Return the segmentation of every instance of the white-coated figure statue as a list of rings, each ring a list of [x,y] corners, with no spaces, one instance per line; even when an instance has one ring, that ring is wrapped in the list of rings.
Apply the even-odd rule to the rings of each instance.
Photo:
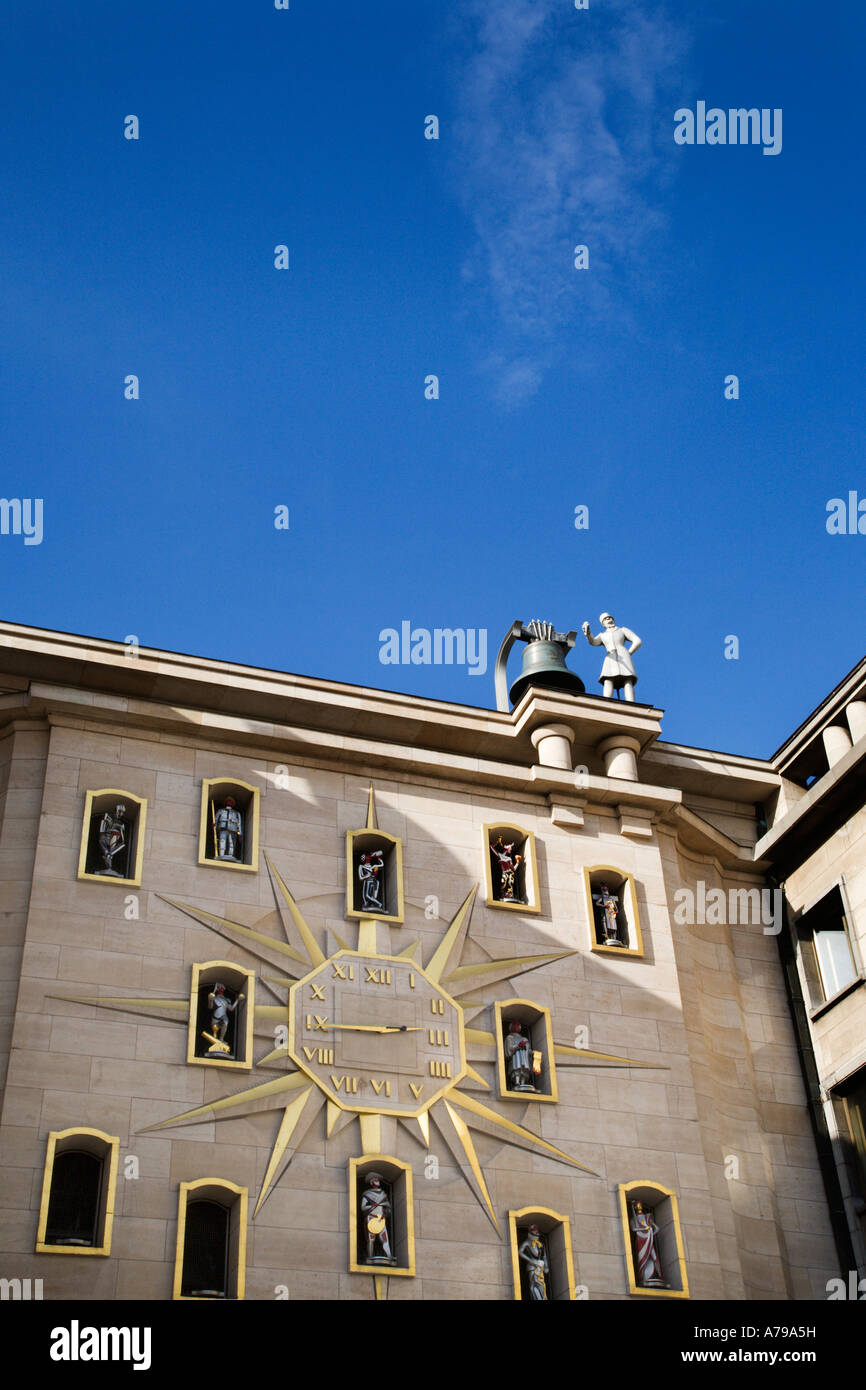
[[[517,1019],[510,1021],[509,1031],[505,1038],[505,1049],[507,1076],[507,1086],[509,1090],[536,1092],[536,1087],[532,1084],[533,1064],[533,1050],[530,1040],[523,1032],[523,1024]]]
[[[538,1226],[533,1224],[528,1229],[526,1238],[518,1248],[518,1255],[527,1267],[527,1273],[529,1289],[529,1297],[531,1301],[548,1301],[547,1281],[546,1277],[549,1273],[549,1265],[545,1248]]]
[[[593,637],[589,621],[582,624],[582,630],[589,644],[595,646],[603,645],[607,653],[599,679],[603,687],[603,697],[615,698],[615,692],[623,689],[625,701],[634,701],[634,687],[637,681],[637,676],[631,656],[643,645],[641,640],[631,629],[617,626],[611,614],[603,613],[599,616],[604,629],[597,635]],[[628,648],[626,642],[632,642]]]

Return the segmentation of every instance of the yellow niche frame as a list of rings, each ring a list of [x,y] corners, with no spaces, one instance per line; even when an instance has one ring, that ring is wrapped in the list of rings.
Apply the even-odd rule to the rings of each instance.
[[[528,1103],[558,1103],[558,1086],[555,1069],[553,1036],[550,1009],[527,999],[513,998],[495,1001],[495,1037],[497,1053],[497,1068],[500,1099]],[[503,1025],[519,1014],[521,1009],[531,1011],[535,1016],[531,1021],[533,1029],[542,1019],[544,1032],[544,1063],[547,1073],[547,1083],[550,1088],[549,1093],[539,1092],[514,1091],[507,1088],[506,1062],[504,1046]]]
[[[35,1252],[66,1255],[109,1256],[113,1230],[119,1148],[119,1138],[93,1128],[74,1127],[60,1131],[51,1131],[48,1137],[37,1235]],[[55,1159],[60,1152],[82,1148],[103,1160],[103,1178],[100,1190],[100,1215],[101,1241],[98,1246],[76,1246],[48,1244],[45,1240]],[[74,1143],[81,1138],[88,1142],[82,1144]]]
[[[560,1268],[559,1289],[565,1284],[567,1291],[565,1295],[561,1292],[551,1301],[574,1301],[576,1293],[569,1218],[548,1208],[539,1206],[529,1206],[518,1210],[509,1210],[508,1215],[513,1284],[515,1301],[523,1301],[520,1277],[520,1263],[518,1251],[518,1221],[523,1221],[525,1225],[536,1224],[545,1236],[557,1235],[556,1250],[550,1247],[555,1243],[548,1240],[550,1271],[549,1277],[552,1284],[554,1261]]]
[[[172,1301],[199,1301],[209,1303],[243,1301],[245,1296],[248,1189],[235,1184],[228,1180],[210,1177],[179,1183],[177,1232]],[[190,1194],[198,1192],[201,1197],[218,1201],[220,1193],[232,1193],[236,1201],[226,1204],[229,1210],[233,1228],[230,1235],[230,1256],[233,1242],[236,1265],[234,1276],[236,1293],[221,1300],[181,1294],[187,1214]]]
[[[690,1295],[676,1191],[651,1180],[638,1179],[618,1186],[620,1214],[626,1257],[629,1292],[633,1296],[672,1299],[689,1299]],[[632,1233],[629,1221],[628,1200],[642,1200],[645,1204],[653,1203],[654,1210],[658,1204],[655,1198],[670,1202],[678,1270],[681,1287],[677,1289],[648,1288],[637,1285],[632,1246]]]
[[[526,914],[537,914],[541,912],[540,895],[534,832],[512,823],[495,822],[486,824],[481,828],[484,839],[486,902],[488,907]],[[506,902],[494,898],[491,858],[491,842],[500,835],[513,837],[513,843],[521,837],[525,868],[524,881],[529,899],[528,903]]]
[[[382,1276],[414,1277],[416,1273],[413,1186],[412,1166],[390,1155],[377,1155],[365,1154],[362,1158],[353,1157],[349,1159],[349,1273]],[[405,1223],[405,1246],[407,1257],[403,1266],[361,1264],[357,1259],[358,1221],[358,1178],[367,1172],[380,1170],[395,1189],[399,1180],[402,1186],[400,1205]],[[398,1204],[395,1199],[394,1205],[396,1217]]]
[[[252,1069],[253,1061],[255,1006],[255,973],[236,963],[220,960],[192,964],[190,1007],[187,1043],[187,1064],[248,1071]],[[203,984],[214,984],[220,972],[229,977],[242,977],[244,984],[238,991],[245,993],[244,1008],[245,1026],[243,1060],[222,1058],[218,1054],[211,1057],[196,1055],[198,999],[198,993]],[[201,974],[206,971],[214,971],[214,980],[201,982]],[[230,978],[233,990],[240,983]]]
[[[201,793],[200,823],[198,857],[198,865],[220,869],[257,873],[259,864],[260,788],[231,775],[203,779]],[[221,787],[226,788],[225,795],[231,795],[233,790],[241,789],[251,794],[246,813],[247,820],[252,819],[252,829],[246,824],[244,835],[244,846],[250,836],[250,863],[236,863],[206,856],[207,834],[210,821],[210,806],[213,790]],[[213,850],[216,854],[216,843]]]
[[[596,953],[621,957],[644,958],[645,954],[634,876],[621,868],[611,865],[593,865],[583,867],[585,895],[590,935],[590,949]],[[591,879],[593,875],[606,873],[622,881],[623,894],[627,896],[630,936],[637,945],[625,947],[607,946],[597,942]]]
[[[101,788],[86,791],[78,865],[77,880],[118,886],[137,887],[141,886],[147,807],[147,798],[140,797],[129,791],[116,788]],[[127,803],[132,802],[140,809],[134,825],[135,843],[135,853],[132,877],[122,878],[87,872],[86,865],[94,800],[104,797],[111,797],[115,805],[119,802]]]

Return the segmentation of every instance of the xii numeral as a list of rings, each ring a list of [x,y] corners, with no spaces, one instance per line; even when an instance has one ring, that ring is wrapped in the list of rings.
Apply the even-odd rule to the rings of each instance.
[[[369,982],[388,985],[391,983],[391,973],[390,969],[380,968],[372,968],[365,965],[365,983]]]

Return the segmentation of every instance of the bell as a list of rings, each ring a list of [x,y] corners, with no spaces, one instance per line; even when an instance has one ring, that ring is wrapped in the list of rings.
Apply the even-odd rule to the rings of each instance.
[[[510,698],[513,705],[517,704],[529,686],[562,691],[575,695],[585,694],[585,686],[579,677],[566,666],[563,645],[554,640],[536,640],[528,641],[522,652],[522,671],[510,688]]]

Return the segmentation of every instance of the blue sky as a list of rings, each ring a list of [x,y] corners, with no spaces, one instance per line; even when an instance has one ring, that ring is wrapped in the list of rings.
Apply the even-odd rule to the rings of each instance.
[[[828,499],[866,493],[863,380],[864,211],[860,57],[866,37],[863,6],[763,0],[723,4],[593,0],[580,12],[568,0],[292,1],[287,13],[262,0],[120,6],[93,0],[78,7],[20,7],[3,21],[0,405],[3,497],[44,499],[43,543],[0,534],[3,618],[352,682],[492,707],[492,656],[513,619],[538,616],[575,630],[607,609],[642,636],[637,697],[665,708],[665,738],[766,757],[864,653],[866,535],[828,535]],[[697,104],[783,109],[783,148],[676,145],[673,112]],[[379,632],[407,619],[413,626],[487,629],[489,669],[381,664]],[[569,662],[594,692],[601,659],[581,640]],[[573,268],[574,245],[589,246],[589,269]],[[726,374],[738,374],[740,399],[724,400]],[[128,373],[140,377],[140,400],[123,398]],[[274,269],[275,245],[289,246],[290,269]],[[124,139],[126,115],[139,116],[140,139]],[[439,116],[439,140],[423,138],[427,115]],[[427,375],[439,376],[439,400],[424,399]],[[589,529],[574,529],[577,505],[589,506]],[[739,659],[724,659],[727,636],[739,637]],[[279,504],[289,508],[288,531],[272,524]]]

